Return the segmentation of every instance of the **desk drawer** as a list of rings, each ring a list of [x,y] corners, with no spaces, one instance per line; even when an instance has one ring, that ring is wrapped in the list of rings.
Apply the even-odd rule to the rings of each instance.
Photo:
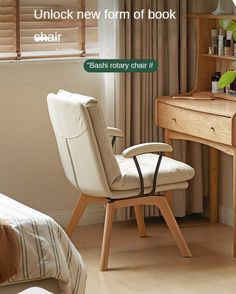
[[[159,103],[158,112],[158,116],[159,126],[164,128],[178,132],[188,134],[197,137],[206,139],[225,144],[230,145],[232,144],[232,119],[229,117],[220,116],[181,108],[169,105],[163,103]]]

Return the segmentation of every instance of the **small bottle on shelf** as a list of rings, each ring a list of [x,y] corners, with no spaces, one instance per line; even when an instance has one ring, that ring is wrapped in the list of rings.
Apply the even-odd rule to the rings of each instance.
[[[215,76],[213,76],[212,79],[212,93],[218,93],[218,82]]]
[[[218,38],[218,54],[219,56],[223,56],[224,54],[224,37],[223,35],[219,35]]]
[[[219,88],[218,86],[218,82],[219,82],[221,76],[221,72],[217,72],[216,71],[215,76],[212,77],[212,93],[223,93],[224,90]]]
[[[227,56],[232,56],[233,54],[232,38],[232,31],[227,31],[226,34],[226,38],[224,42],[224,55]]]
[[[230,56],[234,55],[232,53],[232,49],[231,40],[225,39],[224,42],[224,55],[226,56]]]
[[[218,50],[218,40],[219,30],[217,29],[212,29],[211,32],[211,46],[208,48],[212,47],[211,48],[211,50],[209,48],[209,54],[212,55],[213,54],[217,54]],[[211,52],[211,54],[210,54],[210,50]]]

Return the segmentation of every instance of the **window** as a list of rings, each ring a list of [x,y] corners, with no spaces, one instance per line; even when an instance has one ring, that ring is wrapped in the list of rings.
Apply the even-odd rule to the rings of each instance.
[[[76,18],[67,20],[57,19],[49,19],[51,18],[41,19],[41,12],[62,11],[70,10],[75,12],[80,11],[97,11],[97,0],[18,0],[0,0],[0,60],[9,59],[43,58],[52,57],[81,56],[97,55],[98,50],[98,36],[97,19],[93,20],[78,19]],[[38,41],[37,36],[46,36],[56,36],[49,41]],[[35,11],[37,11],[37,20],[35,17]],[[61,35],[60,40],[58,37]]]

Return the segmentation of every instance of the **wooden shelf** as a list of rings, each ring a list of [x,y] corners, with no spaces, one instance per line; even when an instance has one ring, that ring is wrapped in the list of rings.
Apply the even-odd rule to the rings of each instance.
[[[236,61],[236,56],[225,56],[215,55],[205,54],[201,54],[201,56],[213,58],[220,59],[235,61]]]
[[[194,18],[211,19],[229,19],[236,20],[236,15],[215,15],[207,13],[189,13],[188,16],[190,18]]]
[[[211,89],[212,85],[212,76],[217,72],[223,73],[234,67],[231,62],[236,62],[236,56],[221,56],[216,54],[212,55],[208,54],[208,47],[212,43],[211,34],[211,30],[215,29],[218,27],[217,23],[219,19],[231,19],[236,22],[236,15],[214,15],[210,13],[188,13],[188,18],[196,19],[197,45],[196,75],[195,84],[192,92],[195,97],[196,93],[205,93],[207,97],[211,95],[216,99],[216,98],[228,100],[236,102],[236,96],[224,94],[225,93],[218,93],[215,95],[204,92],[208,89]]]
[[[236,100],[236,96],[232,95],[230,95],[223,93],[212,93],[211,91],[207,91],[207,90],[203,92],[196,92],[190,93],[192,94],[187,96],[193,96],[192,100],[210,100],[212,100],[208,98],[217,99],[223,99],[233,101],[235,102]],[[181,98],[181,94],[180,97],[178,98]],[[182,95],[184,96],[184,94]],[[182,98],[184,99],[184,97]],[[204,98],[205,96],[205,99]]]
[[[224,93],[216,93],[215,92],[214,97],[218,98],[232,101],[236,101],[236,96],[232,95],[228,95]]]

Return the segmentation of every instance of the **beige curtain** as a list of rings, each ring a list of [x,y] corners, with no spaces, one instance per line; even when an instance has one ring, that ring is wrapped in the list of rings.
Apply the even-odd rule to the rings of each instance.
[[[125,140],[118,142],[117,152],[121,152],[124,148],[138,143],[163,140],[163,131],[157,128],[155,124],[155,101],[158,96],[169,95],[186,92],[191,89],[194,80],[196,51],[195,42],[196,38],[194,26],[187,23],[187,10],[190,3],[186,0],[119,0],[119,10],[124,11],[128,11],[132,14],[135,10],[150,9],[154,11],[171,9],[176,10],[178,17],[176,21],[156,20],[134,20],[134,19],[119,21],[116,30],[116,38],[117,58],[148,59],[152,58],[159,61],[159,67],[157,73],[143,73],[121,74],[116,76],[115,91],[115,118],[116,126],[125,131]],[[174,206],[174,211],[176,216],[183,216],[188,212],[203,212],[203,184],[202,161],[203,155],[202,148],[199,144],[180,142],[174,142],[174,148],[175,150],[174,157],[183,161],[187,161],[196,169],[196,176],[188,191],[176,191],[173,198]],[[145,207],[145,216],[153,216],[158,215],[158,210],[153,207]],[[120,219],[127,219],[130,215],[130,210],[120,212]],[[189,32],[189,41],[186,40]]]

